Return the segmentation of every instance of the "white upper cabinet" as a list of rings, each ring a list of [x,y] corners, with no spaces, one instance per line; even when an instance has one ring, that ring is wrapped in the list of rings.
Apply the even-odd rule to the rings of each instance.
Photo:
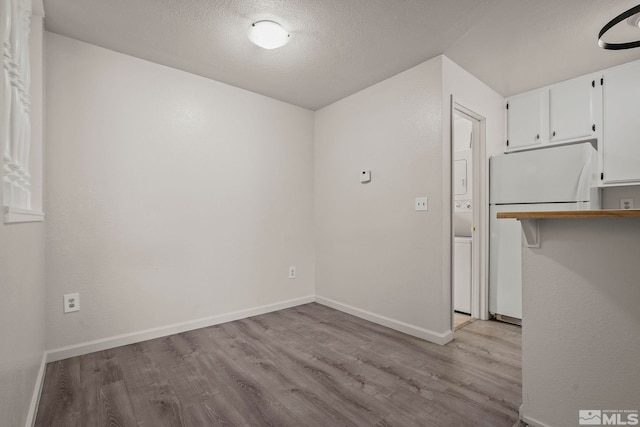
[[[601,128],[602,92],[601,75],[590,75],[566,81],[539,89],[514,96],[508,99],[507,120],[507,144],[506,151],[515,151],[598,138]]]
[[[601,90],[601,83],[600,78],[586,76],[561,83],[550,87],[549,92],[549,116],[550,136],[549,141],[553,143],[563,141],[581,139],[588,139],[594,136],[597,128],[596,111],[596,100]]]
[[[601,185],[608,186],[640,184],[640,107],[640,61],[634,61],[623,65],[513,96],[507,100],[507,143],[505,152],[534,149],[595,139],[599,152],[599,172],[602,178]]]
[[[548,109],[548,90],[538,90],[514,96],[508,100],[507,107],[507,150],[511,150],[530,147],[541,144],[544,140],[547,133],[548,123],[547,113]]]
[[[604,76],[604,120],[603,143],[603,180],[605,184],[620,183],[640,181],[640,117],[638,103],[640,99],[640,62],[635,62],[605,71]]]

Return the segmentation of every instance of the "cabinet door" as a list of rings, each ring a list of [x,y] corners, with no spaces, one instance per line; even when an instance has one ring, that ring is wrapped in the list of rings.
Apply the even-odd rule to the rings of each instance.
[[[591,137],[595,134],[594,105],[595,92],[600,89],[600,81],[596,82],[592,77],[583,77],[552,86],[549,91],[550,119],[550,141],[554,142]]]
[[[640,117],[638,113],[638,100],[640,100],[640,61],[605,72],[604,78],[604,90],[603,169],[605,183],[640,181]]]
[[[471,314],[471,295],[472,273],[472,247],[471,238],[456,238],[454,245],[454,310],[464,313]]]
[[[546,133],[545,129],[549,123],[546,120],[548,108],[548,90],[543,90],[523,94],[510,98],[508,102],[507,119],[508,128],[507,131],[507,149],[511,149],[532,146],[545,142]]]

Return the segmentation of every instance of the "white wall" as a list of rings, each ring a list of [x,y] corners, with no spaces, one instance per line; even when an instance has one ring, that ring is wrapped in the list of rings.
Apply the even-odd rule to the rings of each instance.
[[[313,112],[194,75],[49,33],[46,37],[47,59],[47,238],[47,345],[50,349],[313,295],[314,262],[313,247]],[[80,291],[80,312],[62,315],[62,295]],[[286,279],[289,265],[297,266],[297,280]]]
[[[413,333],[435,341],[446,340],[450,325],[443,320],[442,293],[443,234],[442,229],[442,58],[437,57],[324,108],[316,112],[315,174],[316,276],[316,294],[360,315],[368,315],[370,319],[396,327],[404,325]],[[429,211],[416,213],[413,199],[418,196],[429,196]],[[359,171],[371,169],[372,181],[366,184],[359,183]]]
[[[33,223],[19,223],[6,225],[0,219],[0,289],[2,293],[0,299],[0,427],[25,426],[45,347],[45,259],[44,226],[43,222]],[[42,138],[41,126],[42,116],[41,99],[42,64],[39,58],[41,54],[42,20],[41,16],[33,16],[31,42],[33,55],[31,59],[32,63],[32,139],[36,146],[42,143],[37,138]],[[42,14],[42,5],[34,4],[34,13]],[[4,87],[4,74],[0,72],[0,92]],[[0,185],[0,200],[2,200],[2,188]]]
[[[451,294],[450,255],[451,251],[450,142],[450,95],[454,94],[456,101],[487,119],[487,156],[501,151],[504,137],[504,101],[502,97],[444,56],[439,56],[316,112],[316,211],[316,294],[332,305],[373,320],[437,342],[446,342],[451,336]],[[416,196],[429,196],[429,212],[415,212],[413,202]],[[362,185],[358,179],[359,170],[372,169],[372,182]]]
[[[487,169],[488,167],[488,157],[504,153],[506,121],[505,108],[505,101],[503,97],[481,81],[445,56],[443,56],[443,98],[444,108],[448,113],[450,106],[450,95],[454,96],[454,101],[486,118],[486,145]],[[450,128],[447,121],[443,129],[443,137],[446,141],[450,140]],[[449,114],[443,115],[443,120],[448,120]]]
[[[620,199],[633,199],[635,209],[640,209],[640,186],[636,185],[634,186],[623,186],[603,188],[601,201],[602,201],[602,209],[620,209]]]
[[[45,289],[44,262],[44,223],[27,223],[4,225],[0,220],[0,287],[2,294],[0,301],[0,376],[0,426],[13,426],[24,425],[45,346],[44,299]]]

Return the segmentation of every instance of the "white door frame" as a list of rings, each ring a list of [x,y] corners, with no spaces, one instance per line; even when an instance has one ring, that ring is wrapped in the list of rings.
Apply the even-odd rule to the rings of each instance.
[[[471,315],[475,319],[489,320],[488,295],[488,252],[489,248],[488,241],[489,216],[488,209],[488,167],[486,157],[486,118],[458,103],[452,98],[450,115],[451,125],[451,134],[450,143],[452,170],[454,158],[453,152],[454,148],[454,115],[457,113],[471,120],[473,124],[472,163],[473,189],[472,187],[473,209],[472,256],[472,282]],[[451,215],[451,223],[453,226],[455,207],[455,199],[452,172],[450,185]],[[453,251],[455,247],[453,230],[451,236],[451,269],[452,273],[454,260]],[[453,314],[453,279],[451,283],[452,288],[451,310]]]

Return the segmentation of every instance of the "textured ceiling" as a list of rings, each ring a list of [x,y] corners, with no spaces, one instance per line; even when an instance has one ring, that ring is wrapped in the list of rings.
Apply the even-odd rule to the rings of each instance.
[[[435,56],[444,53],[504,96],[640,58],[640,49],[625,51],[605,51],[597,47],[596,35],[601,26],[612,17],[637,4],[636,0],[242,0],[45,0],[46,28],[50,31],[100,46],[187,71],[314,110],[322,107]],[[246,34],[251,23],[263,19],[277,20],[291,32],[291,41],[283,47],[269,52],[250,44]],[[640,30],[629,27],[632,35],[640,40]]]

